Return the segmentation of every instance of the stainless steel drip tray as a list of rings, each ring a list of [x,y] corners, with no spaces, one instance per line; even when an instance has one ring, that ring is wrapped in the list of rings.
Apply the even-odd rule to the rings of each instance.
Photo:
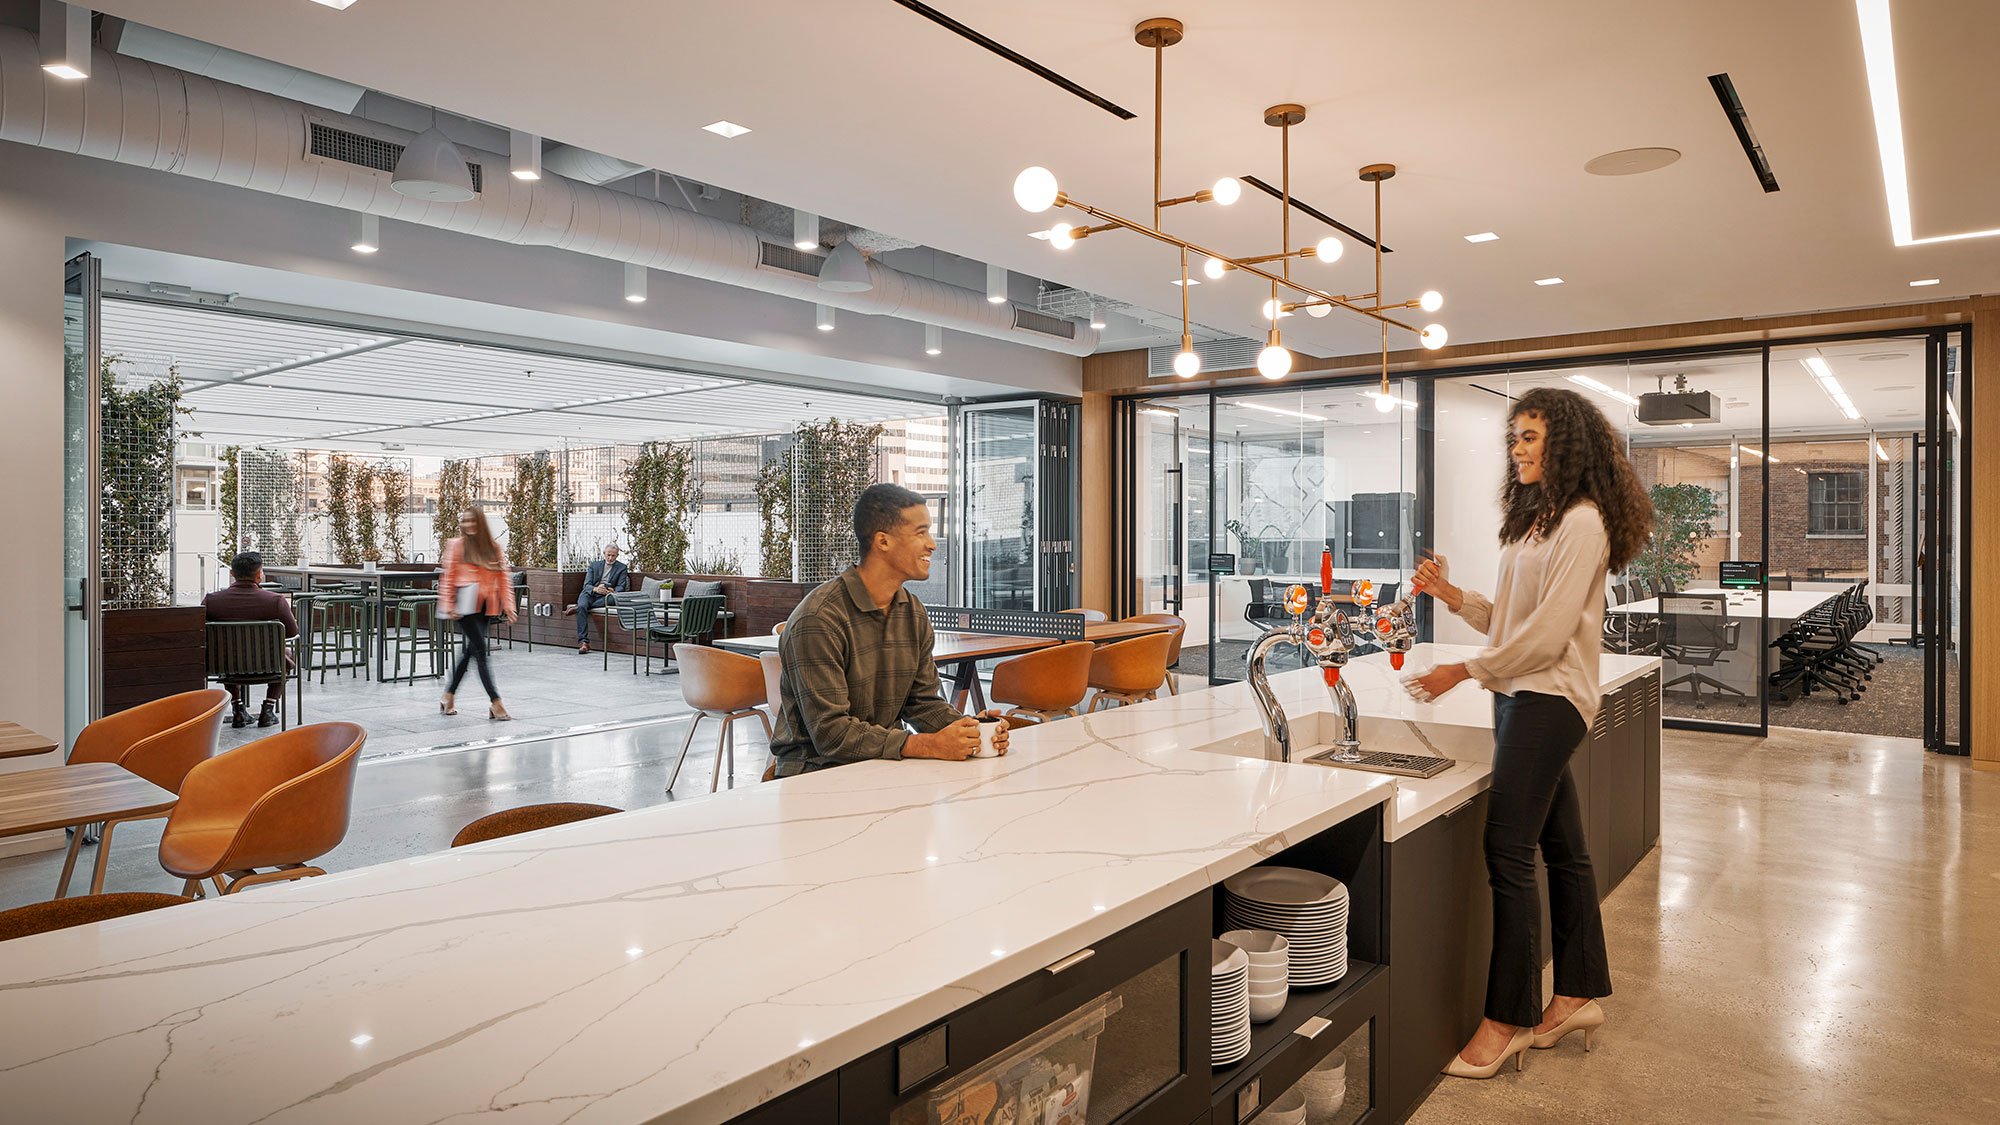
[[[1338,750],[1330,748],[1306,757],[1305,762],[1333,767],[1419,778],[1433,777],[1451,768],[1455,763],[1454,759],[1421,755],[1362,751],[1357,760],[1345,761],[1335,759]]]

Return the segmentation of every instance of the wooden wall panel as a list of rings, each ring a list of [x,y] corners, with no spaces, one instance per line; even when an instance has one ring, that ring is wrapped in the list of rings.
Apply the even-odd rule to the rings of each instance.
[[[1976,561],[1972,571],[1972,588],[1964,593],[1971,625],[1970,674],[1961,685],[1972,701],[1971,725],[1966,737],[1975,768],[2000,771],[2000,568],[1982,563],[2000,557],[2000,460],[2000,301],[1983,301],[1974,318],[1971,385],[1973,394],[1969,420],[1972,472],[1960,484],[1972,491],[1972,524],[1967,543],[1961,545]],[[1983,377],[1990,372],[1995,376],[1990,382]]]
[[[103,710],[109,714],[174,694],[201,689],[206,686],[205,612],[200,606],[151,609],[108,610],[103,613],[102,675]]]
[[[1112,395],[1087,392],[1082,397],[1080,447],[1076,461],[1079,500],[1077,557],[1080,605],[1114,614],[1118,608],[1115,602],[1116,476]]]

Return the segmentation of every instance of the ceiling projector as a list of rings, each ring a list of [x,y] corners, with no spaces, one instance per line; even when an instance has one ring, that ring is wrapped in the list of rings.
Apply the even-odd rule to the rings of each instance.
[[[1639,396],[1637,418],[1640,423],[1651,425],[1674,425],[1719,422],[1721,403],[1715,393],[1703,391],[1648,392]]]

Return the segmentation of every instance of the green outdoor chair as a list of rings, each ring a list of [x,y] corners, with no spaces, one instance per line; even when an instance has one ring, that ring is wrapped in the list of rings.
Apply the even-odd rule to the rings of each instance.
[[[670,674],[678,671],[672,664],[674,644],[684,643],[701,643],[713,634],[718,617],[726,603],[726,596],[717,594],[685,598],[680,604],[677,618],[648,630],[648,641],[663,644],[664,673]],[[651,658],[649,642],[647,657],[647,666],[649,675]]]
[[[648,648],[646,674],[650,675],[650,638],[660,614],[660,606],[656,598],[645,596],[641,591],[626,591],[609,595],[608,612],[632,635],[633,673],[638,673],[639,652],[642,646]],[[608,671],[609,641],[607,633],[604,649],[604,668]]]
[[[206,651],[207,679],[231,686],[284,684],[293,672],[287,658],[288,646],[284,623],[277,621],[208,622],[206,628]],[[288,729],[290,713],[282,689],[279,695],[281,730]],[[303,715],[302,695],[298,708]]]

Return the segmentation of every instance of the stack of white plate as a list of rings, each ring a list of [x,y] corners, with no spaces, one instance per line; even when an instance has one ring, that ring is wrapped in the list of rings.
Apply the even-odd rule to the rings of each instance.
[[[1211,1029],[1212,1063],[1216,1067],[1232,1065],[1248,1055],[1251,1043],[1249,996],[1249,959],[1243,950],[1227,942],[1214,940],[1212,944],[1211,988]]]
[[[1347,972],[1347,931],[1349,900],[1348,890],[1340,881],[1313,871],[1260,865],[1225,879],[1225,921],[1233,928],[1270,930],[1285,936],[1288,942],[1288,973],[1290,988],[1324,987],[1340,980]]]

